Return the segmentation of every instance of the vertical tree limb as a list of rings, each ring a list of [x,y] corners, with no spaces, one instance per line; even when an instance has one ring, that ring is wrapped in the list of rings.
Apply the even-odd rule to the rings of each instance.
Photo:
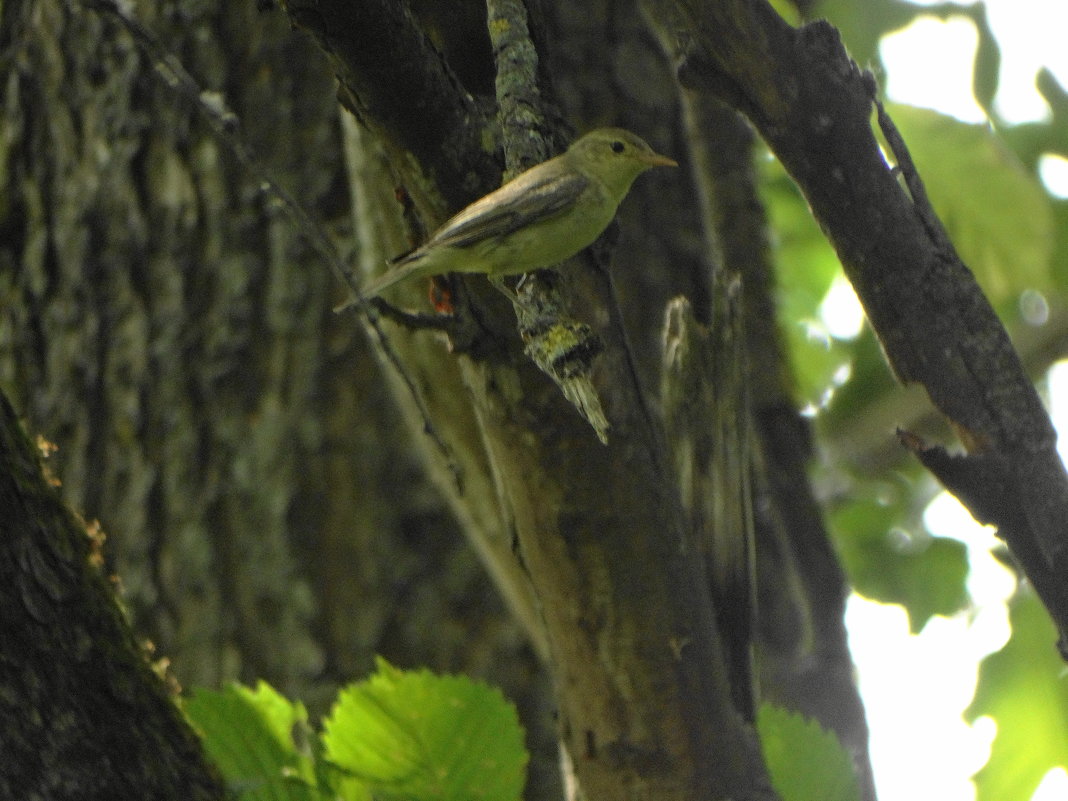
[[[614,434],[608,447],[602,447],[553,386],[521,356],[509,331],[495,328],[495,349],[460,353],[455,362],[477,422],[506,530],[513,532],[521,565],[528,571],[545,627],[552,672],[559,695],[561,731],[585,793],[591,798],[772,798],[755,737],[733,707],[702,561],[684,526],[671,464],[664,450],[663,435],[644,402],[629,359],[614,327],[603,328],[606,349],[595,376]],[[407,156],[392,163],[402,176],[411,168]],[[360,69],[355,62],[338,72],[345,83],[345,69]],[[480,301],[471,311],[476,317],[483,307]],[[426,389],[436,394],[446,383]],[[594,296],[608,295],[602,285]]]
[[[132,634],[104,574],[100,543],[91,541],[84,524],[62,502],[55,487],[46,480],[37,454],[5,396],[0,392],[0,722],[3,758],[0,762],[0,798],[21,799],[151,798],[198,801],[223,800],[224,788],[204,757],[200,744]]]

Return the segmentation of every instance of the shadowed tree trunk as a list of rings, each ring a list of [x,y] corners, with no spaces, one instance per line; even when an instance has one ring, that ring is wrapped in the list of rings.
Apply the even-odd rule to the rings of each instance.
[[[5,756],[0,771],[0,798],[23,799],[145,797],[202,801],[224,798],[223,784],[206,763],[197,740],[183,720],[162,679],[134,639],[101,569],[101,539],[65,506],[43,470],[39,453],[19,423],[6,397],[0,394],[0,671],[0,738]]]
[[[805,477],[810,432],[796,413],[775,316],[765,220],[754,186],[754,129],[792,172],[839,251],[900,374],[925,384],[940,410],[967,430],[981,460],[957,462],[905,440],[944,479],[977,496],[992,482],[1009,487],[1002,525],[1056,617],[1064,598],[1048,578],[1065,553],[1046,525],[1062,496],[1035,512],[1026,505],[1024,455],[1035,456],[1036,486],[1059,488],[1043,424],[981,302],[965,282],[900,148],[910,194],[895,184],[870,135],[871,87],[821,24],[790,30],[761,2],[397,2],[393,0],[130,4],[6,0],[0,7],[3,122],[0,222],[0,383],[32,430],[57,446],[51,464],[66,501],[105,530],[107,567],[118,574],[134,633],[153,641],[183,685],[264,678],[321,712],[338,683],[362,675],[377,652],[398,664],[471,672],[501,685],[520,706],[534,753],[528,799],[560,798],[557,737],[569,791],[589,798],[774,799],[752,724],[760,699],[797,709],[837,732],[853,755],[865,796],[873,799],[863,712],[853,684],[842,619],[846,587]],[[540,273],[506,294],[479,277],[434,282],[438,316],[414,319],[376,304],[332,313],[354,285],[509,175],[562,149],[575,131],[610,124],[634,129],[683,168],[642,176],[605,237],[558,272]],[[920,262],[947,269],[936,290],[971,299],[943,332],[955,355],[932,353],[907,324],[908,293],[883,291],[900,231]],[[842,122],[862,196],[841,207],[830,178],[841,165],[811,117]],[[953,380],[1017,389],[983,410],[955,401]],[[389,298],[427,311],[425,284],[407,283]],[[964,374],[983,352],[997,355],[997,374]],[[851,213],[897,214],[885,229]],[[869,253],[859,229],[887,237]]]
[[[67,501],[105,532],[108,564],[118,575],[135,630],[171,662],[172,673],[186,686],[263,677],[323,712],[338,683],[365,675],[378,652],[397,664],[473,672],[503,686],[528,714],[536,784],[559,785],[547,682],[441,497],[429,486],[359,329],[330,311],[343,295],[333,276],[253,173],[210,130],[193,99],[173,90],[168,67],[141,48],[113,15],[75,2],[4,3],[0,20],[4,102],[4,199],[0,225],[0,382],[32,429],[57,445],[50,463]],[[344,242],[351,242],[348,195],[334,87],[323,59],[279,12],[245,2],[191,7],[185,3],[137,5],[134,14],[196,78],[208,103],[223,101],[239,119],[239,132],[277,180]]]
[[[109,568],[117,573],[136,633],[152,642],[184,686],[263,677],[322,712],[338,683],[365,675],[376,652],[399,664],[468,671],[502,684],[526,711],[544,782],[558,786],[546,681],[441,498],[426,480],[359,329],[330,311],[342,296],[335,279],[253,173],[212,132],[192,99],[172,89],[169,69],[140,47],[114,15],[79,3],[14,1],[0,8],[3,91],[3,204],[0,215],[0,382],[32,429],[57,446],[50,463],[67,502],[103,527]],[[239,121],[239,132],[277,180],[343,241],[350,242],[349,203],[334,87],[324,60],[279,12],[241,2],[221,4],[138,4],[132,12],[196,78],[208,103],[224,102]]]

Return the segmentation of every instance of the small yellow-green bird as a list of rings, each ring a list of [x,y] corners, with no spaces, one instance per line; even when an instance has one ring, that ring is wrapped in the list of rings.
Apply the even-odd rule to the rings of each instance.
[[[389,261],[396,268],[369,282],[363,289],[364,297],[372,297],[394,284],[413,277],[459,272],[511,275],[548,267],[567,259],[591,244],[608,226],[635,179],[645,170],[658,166],[678,166],[674,160],[658,154],[637,135],[619,128],[596,129],[575,141],[565,153],[537,165],[477,201],[444,223],[422,246]]]

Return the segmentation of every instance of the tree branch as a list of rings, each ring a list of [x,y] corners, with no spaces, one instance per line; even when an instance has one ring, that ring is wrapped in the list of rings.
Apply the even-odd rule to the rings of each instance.
[[[999,521],[1000,532],[1041,594],[1065,641],[1068,626],[1068,552],[1068,479],[1055,448],[1055,435],[1047,415],[998,318],[968,270],[917,197],[902,187],[883,157],[870,124],[875,82],[849,58],[835,30],[823,21],[792,29],[762,0],[646,0],[653,12],[674,15],[692,27],[694,38],[680,69],[680,80],[724,99],[747,115],[805,194],[816,218],[832,242],[900,380],[922,383],[934,403],[955,427],[969,453],[997,458],[999,471],[976,471],[991,483],[987,490],[1008,504]],[[919,185],[901,148],[898,163],[914,189]]]
[[[485,451],[484,475],[468,475],[481,489],[453,497],[457,507],[486,504],[485,484],[492,481],[500,526],[489,536],[514,535],[512,560],[530,575],[550,656],[549,663],[559,695],[561,732],[587,798],[704,798],[773,799],[755,735],[734,708],[702,560],[686,528],[671,465],[656,418],[649,414],[622,337],[604,275],[597,275],[590,318],[608,322],[600,332],[606,342],[594,379],[614,434],[608,447],[601,445],[555,387],[524,358],[514,333],[493,320],[497,349],[487,355],[468,351],[456,357],[452,377],[445,376],[439,346],[429,341],[411,347],[422,347],[442,371],[437,384],[426,384],[431,406],[469,402],[470,408],[436,420],[451,441],[479,442]],[[418,163],[421,153],[395,151],[389,146],[394,170],[446,177]],[[358,32],[348,23],[334,27],[357,38],[390,36],[390,29],[366,25]],[[355,97],[352,104],[367,118],[374,105]],[[338,74],[363,69],[356,53]],[[357,45],[332,42],[335,54],[350,53]],[[508,551],[493,545],[492,559],[508,560]],[[472,414],[479,434],[452,429],[471,423]],[[477,315],[489,306],[479,298],[470,311]],[[384,79],[392,87],[405,80],[403,74]],[[356,75],[350,86],[360,87],[370,78]],[[384,122],[365,119],[372,128],[381,129]],[[402,142],[412,133],[396,132]]]
[[[442,204],[431,200],[439,192],[447,208],[458,209],[475,199],[486,184],[496,184],[500,172],[491,152],[483,147],[483,135],[492,122],[460,83],[412,17],[408,5],[390,0],[284,0],[283,5],[296,25],[311,33],[330,59],[340,83],[339,98],[344,106],[388,147],[396,148],[395,157],[408,152],[425,172],[425,182],[407,185],[420,209],[435,208],[440,215]]]

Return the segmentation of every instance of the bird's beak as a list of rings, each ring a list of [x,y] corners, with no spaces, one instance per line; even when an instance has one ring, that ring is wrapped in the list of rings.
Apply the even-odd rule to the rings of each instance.
[[[655,153],[642,154],[641,160],[652,167],[659,166],[674,167],[678,167],[678,163],[674,160],[668,157],[659,154]]]

